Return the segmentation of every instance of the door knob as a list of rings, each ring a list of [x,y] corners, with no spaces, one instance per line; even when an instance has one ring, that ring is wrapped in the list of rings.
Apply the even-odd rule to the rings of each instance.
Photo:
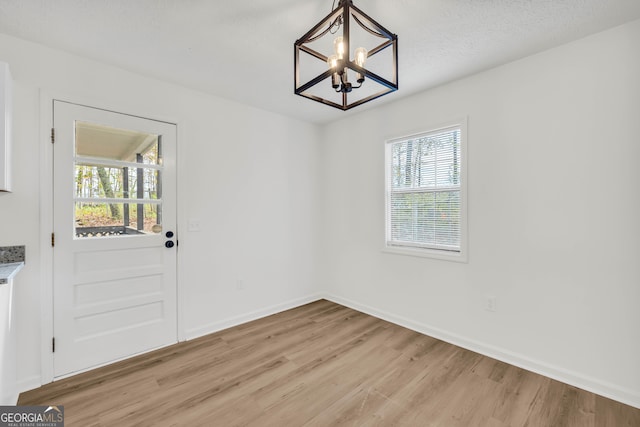
[[[165,246],[166,248],[170,248],[174,247],[174,242],[169,240],[165,242]]]
[[[172,238],[174,235],[175,234],[171,231],[167,231],[165,235],[166,235],[167,238]]]

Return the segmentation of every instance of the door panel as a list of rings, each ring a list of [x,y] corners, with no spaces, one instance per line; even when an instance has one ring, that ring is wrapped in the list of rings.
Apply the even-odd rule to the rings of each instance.
[[[167,231],[176,232],[176,127],[171,124],[54,100],[54,125],[56,136],[54,147],[54,229],[55,235],[54,258],[54,331],[55,337],[54,376],[59,377],[174,343],[177,339],[176,286],[176,246],[167,247]]]

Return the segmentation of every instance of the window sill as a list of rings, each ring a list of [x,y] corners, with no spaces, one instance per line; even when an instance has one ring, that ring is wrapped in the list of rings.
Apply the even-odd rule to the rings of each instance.
[[[449,252],[431,249],[405,247],[386,246],[382,249],[382,252],[399,255],[403,255],[426,258],[449,261],[453,262],[466,263],[468,262],[467,257],[465,252]]]

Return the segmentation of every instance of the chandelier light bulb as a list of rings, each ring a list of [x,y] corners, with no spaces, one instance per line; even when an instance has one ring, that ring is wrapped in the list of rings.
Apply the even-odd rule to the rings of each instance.
[[[355,50],[355,64],[363,68],[365,64],[368,56],[368,54],[367,50],[363,47],[360,47]],[[365,79],[364,75],[360,73],[357,73],[357,79],[356,79],[358,83],[363,83]]]
[[[334,40],[334,49],[338,59],[342,60],[344,57],[345,51],[345,47],[344,40],[342,36],[338,37]]]
[[[337,55],[332,55],[328,57],[327,62],[329,69],[335,70],[337,69],[338,57]]]
[[[364,47],[360,47],[355,50],[355,62],[358,66],[363,67],[365,65],[368,53],[367,51]]]
[[[327,62],[329,69],[333,71],[332,78],[332,87],[335,89],[339,87],[339,76],[337,70],[338,63],[338,59],[337,55],[332,55],[328,57]]]

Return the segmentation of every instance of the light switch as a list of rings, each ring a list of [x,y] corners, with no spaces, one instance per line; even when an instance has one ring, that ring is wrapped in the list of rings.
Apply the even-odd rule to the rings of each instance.
[[[199,232],[200,230],[200,220],[196,219],[190,219],[188,222],[188,231],[191,232]]]

